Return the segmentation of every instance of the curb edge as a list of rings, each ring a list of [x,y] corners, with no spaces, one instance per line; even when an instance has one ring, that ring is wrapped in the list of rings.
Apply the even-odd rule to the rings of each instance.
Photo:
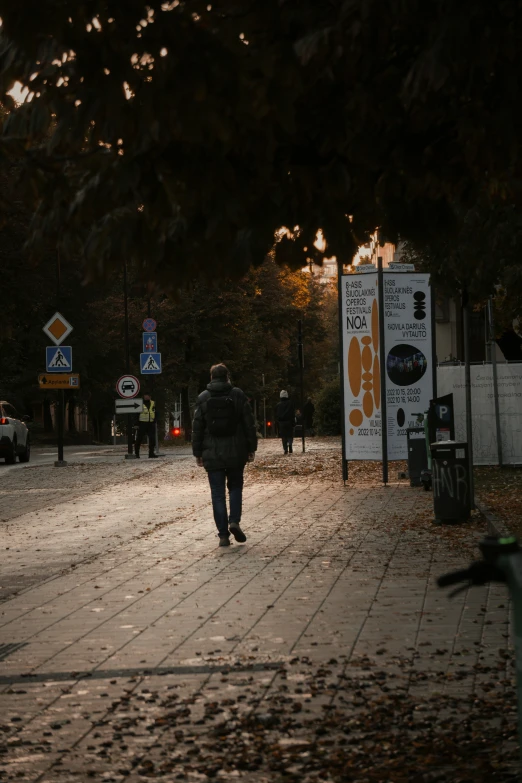
[[[511,534],[504,521],[489,509],[487,505],[483,503],[477,496],[475,499],[475,505],[482,515],[486,518],[488,526],[488,534],[500,537],[510,536]]]

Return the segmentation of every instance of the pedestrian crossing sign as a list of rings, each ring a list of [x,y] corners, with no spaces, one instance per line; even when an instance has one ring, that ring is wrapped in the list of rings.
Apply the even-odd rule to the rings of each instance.
[[[56,372],[58,373],[71,372],[72,370],[72,346],[48,346],[46,349],[46,373]]]
[[[159,374],[162,372],[161,365],[161,353],[140,353],[140,360],[141,374]]]

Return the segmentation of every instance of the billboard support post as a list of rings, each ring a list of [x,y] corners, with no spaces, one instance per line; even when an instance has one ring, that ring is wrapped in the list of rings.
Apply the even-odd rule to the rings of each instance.
[[[348,467],[346,447],[345,398],[345,368],[344,357],[343,320],[345,316],[343,309],[342,284],[343,272],[343,264],[341,260],[337,258],[338,301],[339,339],[339,361],[340,383],[342,442],[342,471],[343,481],[344,485],[348,479]]]
[[[378,257],[378,310],[379,314],[380,374],[381,396],[381,432],[382,454],[382,480],[385,487],[388,483],[388,443],[387,420],[386,379],[386,358],[385,335],[384,298],[384,283],[383,260],[381,256]]]

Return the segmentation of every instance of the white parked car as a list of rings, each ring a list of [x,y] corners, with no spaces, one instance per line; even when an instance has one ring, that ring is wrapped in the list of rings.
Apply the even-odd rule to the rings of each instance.
[[[26,422],[30,420],[29,416],[20,417],[13,406],[8,402],[0,400],[0,456],[5,458],[6,463],[10,464],[14,464],[18,455],[20,462],[29,462],[30,456],[30,435],[27,427]]]

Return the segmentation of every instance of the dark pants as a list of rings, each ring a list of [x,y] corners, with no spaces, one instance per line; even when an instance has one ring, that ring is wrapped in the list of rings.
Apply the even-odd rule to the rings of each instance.
[[[282,443],[285,455],[287,452],[293,453],[293,448],[292,450],[293,442],[293,436],[285,436],[287,437],[282,437]]]
[[[214,519],[220,536],[229,536],[228,523],[241,523],[243,477],[244,467],[207,471],[211,491]],[[228,486],[230,511],[227,515],[226,488]]]
[[[145,436],[148,436],[149,457],[154,454],[156,433],[155,430],[155,422],[146,422],[140,421],[136,439],[135,450],[136,455],[139,456],[141,443]]]

